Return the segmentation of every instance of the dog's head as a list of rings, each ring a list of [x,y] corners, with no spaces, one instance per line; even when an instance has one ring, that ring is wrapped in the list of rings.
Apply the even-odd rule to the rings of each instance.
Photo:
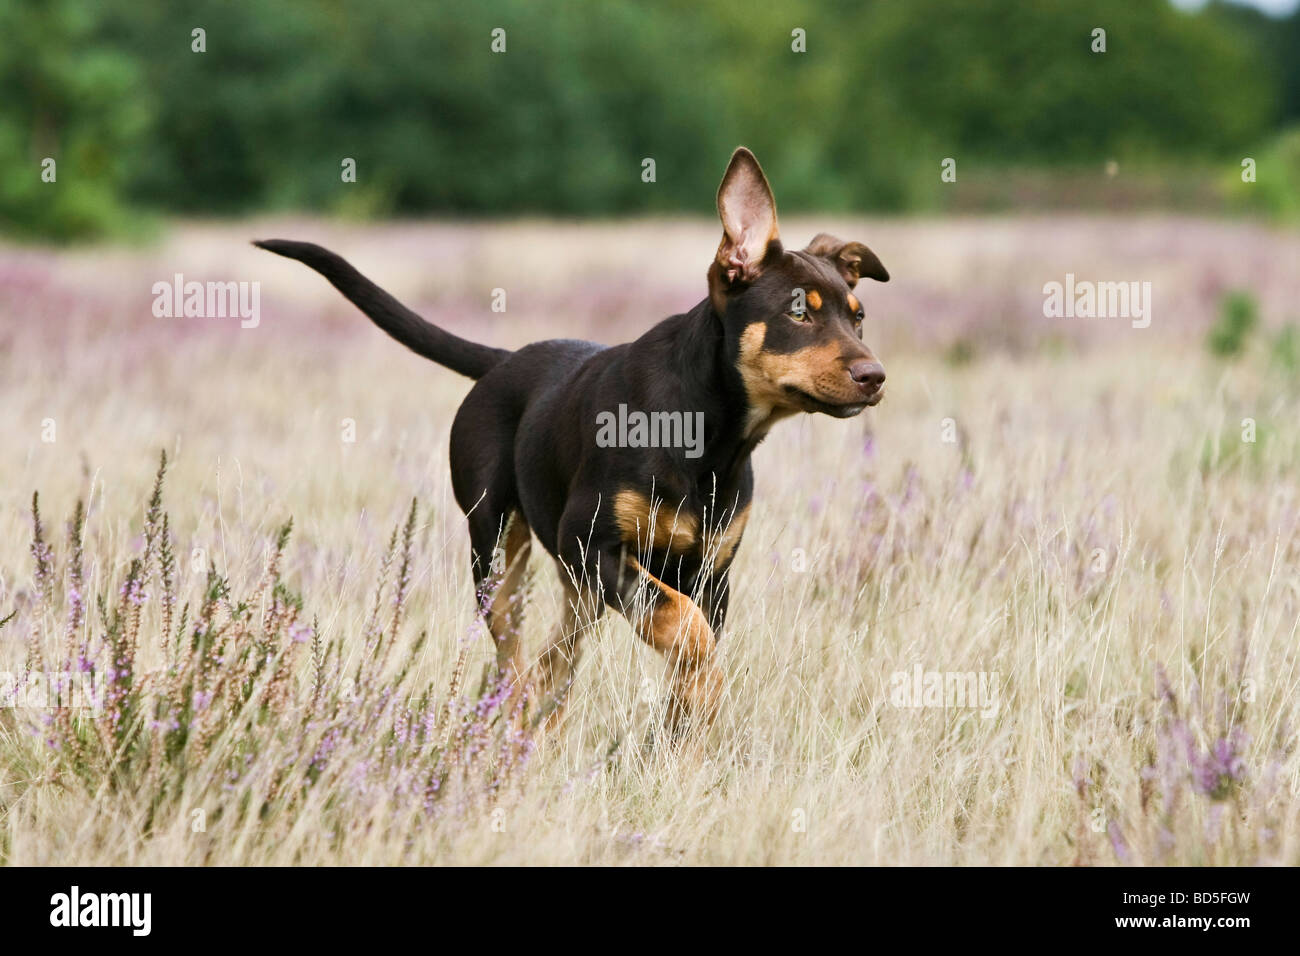
[[[717,204],[724,234],[708,276],[711,302],[724,324],[751,407],[751,428],[762,428],[776,418],[804,410],[848,418],[881,401],[885,376],[883,367],[862,339],[866,308],[853,291],[862,277],[888,282],[889,274],[875,254],[860,242],[846,242],[821,233],[803,250],[787,251],[780,241],[774,198],[765,176],[754,155],[743,147],[734,153],[718,191]]]

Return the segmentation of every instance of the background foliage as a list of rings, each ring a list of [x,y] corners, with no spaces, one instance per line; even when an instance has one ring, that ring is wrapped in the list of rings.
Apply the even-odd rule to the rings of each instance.
[[[922,210],[955,201],[939,184],[938,162],[951,155],[971,187],[960,201],[988,206],[1106,201],[1061,170],[1097,171],[1111,161],[1144,173],[1155,202],[1231,200],[1242,156],[1277,156],[1251,200],[1270,209],[1293,209],[1299,176],[1282,131],[1300,118],[1300,12],[1276,21],[1250,9],[1214,3],[1193,14],[1158,0],[932,0],[766,4],[689,0],[595,2],[347,0],[199,0],[180,11],[167,4],[104,0],[0,0],[0,218],[4,231],[74,238],[121,226],[124,209],[227,215],[274,209],[311,209],[355,215],[540,213],[578,215],[701,210],[728,152],[743,141],[780,173],[784,209]],[[40,181],[40,160],[57,158],[59,189]],[[341,158],[357,159],[358,182],[342,188]],[[1097,25],[1107,29],[1107,53],[1092,54],[1089,35]],[[657,183],[648,189],[639,176],[645,156],[657,161]],[[1209,194],[1180,175],[1213,169]],[[1047,189],[1028,190],[1034,169],[1055,171]],[[807,30],[807,54],[791,53],[791,30]],[[506,54],[490,52],[490,32],[507,30]],[[194,27],[206,30],[206,53],[190,50]]]

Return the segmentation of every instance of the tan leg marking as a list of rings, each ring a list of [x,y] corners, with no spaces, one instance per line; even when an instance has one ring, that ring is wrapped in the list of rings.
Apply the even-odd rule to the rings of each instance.
[[[644,494],[629,489],[615,493],[613,505],[614,517],[624,542],[637,550],[655,549],[688,552],[698,546],[700,535],[699,516],[658,500],[653,502]]]
[[[739,513],[733,516],[726,527],[722,531],[718,540],[717,553],[713,560],[715,567],[726,567],[731,561],[743,533],[750,514],[750,505],[746,505]]]
[[[521,639],[525,595],[523,589],[531,546],[531,533],[521,514],[513,512],[508,519],[492,561],[502,563],[494,569],[493,578],[499,579],[491,598],[487,619],[489,629],[496,643],[498,668],[503,678],[517,684],[523,675]]]
[[[563,590],[560,622],[537,663],[535,680],[537,708],[533,719],[545,721],[545,730],[553,730],[562,723],[567,697],[581,652],[582,631],[594,621],[589,597],[580,593],[568,576],[567,572],[561,567],[560,574]]]
[[[639,637],[666,657],[671,681],[671,700],[668,715],[668,724],[677,730],[687,717],[706,727],[715,716],[723,684],[723,673],[714,658],[715,639],[704,612],[689,597],[659,580],[634,561],[632,565],[660,591],[660,598],[632,623]]]

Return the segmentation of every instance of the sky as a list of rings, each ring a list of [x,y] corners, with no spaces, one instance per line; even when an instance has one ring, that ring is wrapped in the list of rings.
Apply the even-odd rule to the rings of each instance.
[[[1300,0],[1229,0],[1232,2],[1253,7],[1276,16],[1282,16],[1289,15],[1300,4]],[[1205,5],[1206,0],[1173,0],[1174,5],[1189,9],[1196,9]]]

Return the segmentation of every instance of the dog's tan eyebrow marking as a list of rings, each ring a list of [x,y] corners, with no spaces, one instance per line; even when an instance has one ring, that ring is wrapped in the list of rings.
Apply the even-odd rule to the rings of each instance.
[[[819,293],[815,290],[809,290],[806,295],[806,301],[809,307],[814,310],[820,310],[822,306],[822,299]]]
[[[861,309],[861,304],[851,292],[847,297],[847,299],[850,309],[855,312]]]

